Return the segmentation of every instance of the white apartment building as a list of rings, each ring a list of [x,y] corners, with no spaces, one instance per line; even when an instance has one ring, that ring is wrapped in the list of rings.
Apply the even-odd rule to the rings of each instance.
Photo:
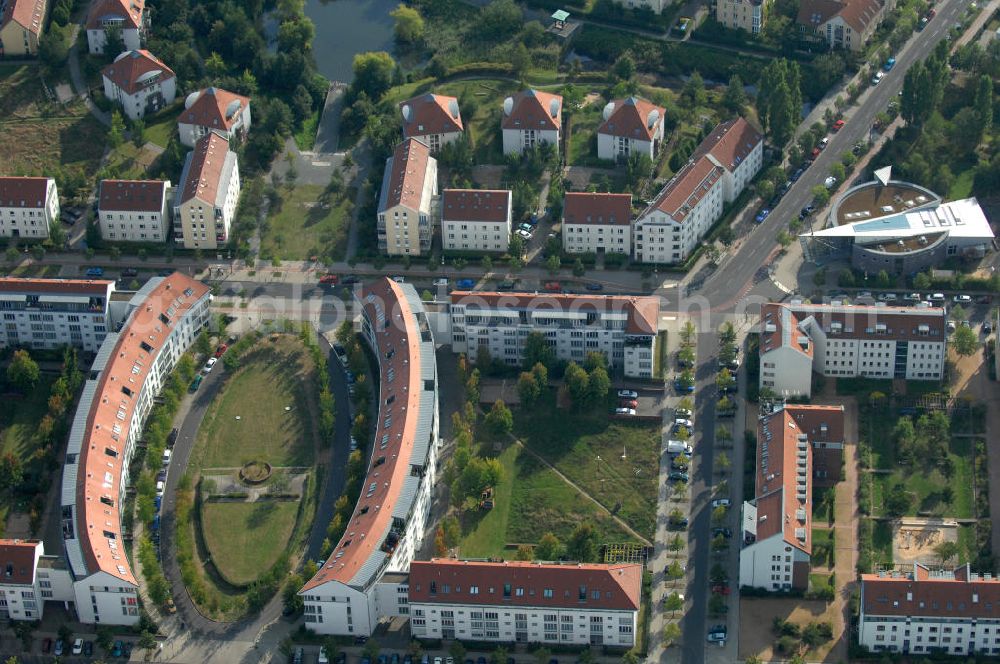
[[[359,500],[338,544],[314,577],[298,592],[304,599],[305,626],[321,634],[369,636],[381,619],[408,614],[404,573],[419,550],[429,517],[439,447],[438,390],[434,340],[422,301],[413,286],[383,278],[356,291],[356,306],[361,311],[361,331],[379,365],[379,409],[368,470]]]
[[[629,255],[631,251],[631,194],[567,192],[564,197],[562,228],[563,250],[569,253],[619,253]]]
[[[794,301],[788,304],[768,303],[761,308],[760,386],[783,396],[810,396],[812,371],[831,377],[862,377],[883,379],[942,380],[946,360],[946,310],[935,307],[899,307],[833,304],[808,304]]]
[[[230,228],[238,205],[241,187],[237,154],[229,148],[229,142],[224,135],[214,130],[198,140],[193,151],[189,152],[186,158],[174,203],[174,240],[189,249],[215,249],[228,243]]]
[[[722,213],[725,205],[734,201],[759,171],[762,164],[763,136],[741,117],[720,124],[702,141],[687,164],[671,178],[646,210],[637,218],[633,232],[635,260],[644,263],[680,263],[687,259]]]
[[[504,154],[519,154],[542,143],[552,144],[558,153],[560,147],[561,113],[563,101],[561,96],[532,89],[528,89],[506,98],[503,104],[503,113],[501,123]]]
[[[531,331],[543,334],[559,359],[583,363],[588,352],[600,352],[606,356],[610,367],[622,370],[626,377],[652,378],[655,358],[659,317],[658,298],[637,296],[584,295],[465,291],[453,291],[451,295],[449,322],[452,350],[474,360],[480,346],[485,346],[490,356],[511,365],[520,364],[523,360],[526,339]]]
[[[1000,602],[1000,579],[989,573],[974,573],[968,564],[953,570],[932,569],[919,563],[913,563],[912,568],[902,567],[873,574],[861,574],[861,594],[858,635],[860,645],[875,653],[896,653],[920,656],[935,653],[956,657],[965,656],[995,657],[1000,654],[1000,616],[996,615]]]
[[[80,622],[131,626],[139,621],[138,582],[125,552],[120,508],[129,482],[129,465],[146,420],[172,369],[210,319],[210,288],[176,271],[169,276],[151,278],[128,302],[129,312],[119,332],[108,333],[90,369],[90,379],[86,382],[71,426],[62,478],[61,509],[65,555],[74,580],[75,606]]]
[[[65,604],[74,600],[72,579],[61,558],[51,555],[45,555],[43,542],[36,540],[0,539],[0,619],[35,622],[43,617],[46,601],[61,601]]]
[[[60,207],[55,178],[8,176],[0,178],[0,237],[24,238],[41,240],[48,237],[52,223],[59,223]]]
[[[635,96],[612,101],[605,105],[603,112],[603,121],[598,130],[598,158],[606,160],[625,161],[633,154],[646,154],[651,160],[655,159],[664,138],[664,123],[665,109]]]
[[[108,280],[49,279],[33,278],[0,277],[0,314],[2,321],[0,328],[0,347],[20,346],[37,349],[54,349],[64,345],[71,345],[87,352],[97,352],[111,326],[110,303],[116,282]]]
[[[664,4],[664,0],[612,0],[617,4],[629,9],[648,9],[657,14],[661,14]]]
[[[179,139],[182,145],[193,148],[199,139],[213,131],[221,133],[231,142],[238,139],[244,139],[249,131],[251,124],[250,98],[219,88],[210,87],[190,93],[185,100],[185,109],[178,118]]]
[[[767,0],[718,0],[716,7],[716,20],[726,28],[743,30],[754,35],[761,34],[771,3]]]
[[[104,180],[99,184],[98,203],[98,222],[102,237],[110,241],[161,242],[172,236],[169,218],[168,194],[171,185],[170,181],[150,180]]]
[[[379,250],[390,255],[422,255],[430,250],[433,236],[435,209],[438,203],[437,160],[431,156],[427,145],[416,139],[412,138],[403,141],[387,160],[382,183],[377,214],[377,229]]]
[[[442,195],[441,206],[441,228],[442,244],[445,250],[454,250],[499,253],[507,252],[512,228],[512,192],[508,190],[445,189]]]
[[[102,70],[104,94],[110,100],[121,106],[125,116],[133,120],[141,119],[147,114],[154,114],[174,101],[176,94],[176,77],[173,71],[147,50],[138,49],[124,52]]]
[[[126,51],[138,50],[142,48],[146,31],[149,26],[149,15],[145,7],[145,0],[97,0],[90,8],[86,25],[87,31],[88,49],[91,54],[103,54],[107,43],[108,30],[119,30]]]
[[[403,135],[404,139],[416,138],[429,147],[431,153],[437,153],[444,145],[456,141],[463,133],[464,127],[457,98],[449,96],[428,93],[400,103]]]
[[[408,597],[411,632],[417,639],[435,639],[571,645],[600,645],[629,648],[635,644],[642,577],[642,564],[610,564],[550,563],[519,561],[467,561],[441,558],[428,561],[415,561],[411,564],[408,583]]]
[[[839,479],[844,436],[844,406],[787,405],[763,416],[758,420],[755,495],[753,500],[743,502],[740,535],[741,544],[739,585],[771,591],[804,590],[808,587],[811,554],[812,496],[814,485],[831,486]],[[817,471],[817,460],[823,469]]]

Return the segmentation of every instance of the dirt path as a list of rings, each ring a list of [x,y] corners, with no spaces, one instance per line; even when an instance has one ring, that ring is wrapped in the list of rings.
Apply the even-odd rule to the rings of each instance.
[[[623,520],[610,512],[610,510],[562,473],[544,458],[528,447],[521,441],[514,436],[510,436],[512,441],[537,460],[551,470],[567,484],[572,487],[579,493],[593,503],[602,511],[612,518],[619,526],[633,537],[646,546],[652,546],[651,542],[637,532]]]

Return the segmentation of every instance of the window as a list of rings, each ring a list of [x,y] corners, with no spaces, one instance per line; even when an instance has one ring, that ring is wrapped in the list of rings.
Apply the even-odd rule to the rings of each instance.
[[[546,598],[552,598],[553,596],[553,590],[550,588],[545,588],[543,591],[543,597]]]
[[[474,585],[470,586],[469,590],[470,594],[474,595],[478,595],[479,593],[479,587]]]

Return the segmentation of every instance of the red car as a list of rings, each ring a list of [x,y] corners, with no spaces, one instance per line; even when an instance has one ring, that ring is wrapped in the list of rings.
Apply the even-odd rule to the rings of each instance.
[[[630,408],[634,409],[637,408],[637,400],[622,400],[620,406],[626,408]]]
[[[933,19],[936,15],[936,11],[933,7],[927,12],[927,16],[929,19]]]
[[[839,119],[834,123],[832,128],[834,132],[838,132],[845,125],[845,121],[843,119]]]
[[[44,638],[42,645],[42,649],[43,653],[47,654],[51,651],[52,645],[52,638]]]
[[[217,358],[219,358],[224,354],[228,348],[228,344],[221,344],[216,350],[214,356]]]
[[[730,595],[730,589],[728,585],[721,584],[717,584],[712,586],[712,593],[722,595]]]
[[[321,276],[319,280],[319,284],[329,284],[334,285],[339,282],[339,277],[334,274],[326,274]]]
[[[820,147],[816,147],[812,150],[811,155],[811,159],[814,160],[818,157],[821,151]]]
[[[554,282],[547,282],[543,285],[545,290],[551,292],[561,292],[561,284],[558,282],[552,281]]]

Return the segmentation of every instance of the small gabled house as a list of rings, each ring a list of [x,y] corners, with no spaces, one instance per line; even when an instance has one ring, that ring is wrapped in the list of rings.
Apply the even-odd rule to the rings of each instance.
[[[609,102],[603,110],[603,121],[598,130],[598,158],[606,160],[626,160],[633,154],[639,153],[647,155],[654,160],[664,137],[664,121],[665,109],[638,97],[630,97]]]
[[[142,49],[145,34],[149,24],[149,14],[145,7],[145,0],[98,0],[91,6],[86,23],[88,47],[90,54],[103,54],[107,43],[107,37],[110,30],[119,30],[126,51]]]
[[[199,139],[214,130],[222,134],[229,140],[245,138],[251,124],[250,98],[215,87],[210,87],[192,93],[185,99],[185,109],[178,118],[178,126],[180,141],[184,146],[193,147]]]
[[[102,74],[105,96],[122,107],[124,114],[133,121],[154,113],[173,102],[176,96],[176,76],[171,69],[147,50],[139,49],[124,52],[102,70]]]
[[[521,154],[525,151],[543,143],[549,143],[559,150],[563,98],[559,95],[528,89],[506,98],[503,104],[503,113],[501,122],[503,137],[503,154]]]
[[[866,44],[884,17],[888,5],[889,10],[894,3],[889,0],[802,0],[796,20],[802,34],[812,34],[832,48],[842,48],[853,51],[860,51]]]
[[[462,135],[464,128],[457,98],[453,97],[428,93],[400,103],[403,135],[404,139],[417,138],[427,145],[432,153],[438,152],[443,146],[456,140]]]

